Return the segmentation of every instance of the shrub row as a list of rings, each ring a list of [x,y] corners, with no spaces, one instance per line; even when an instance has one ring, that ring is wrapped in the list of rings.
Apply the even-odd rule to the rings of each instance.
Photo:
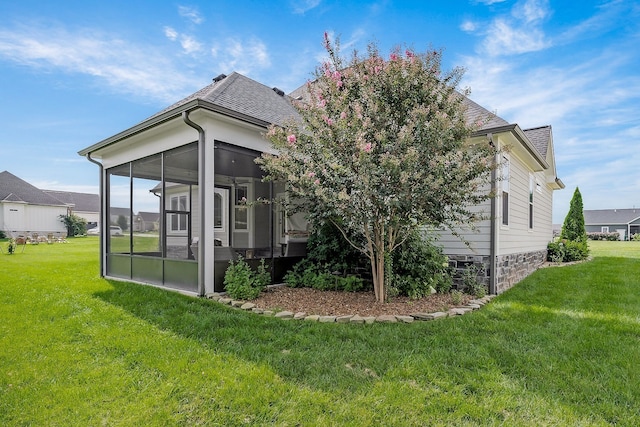
[[[589,240],[595,240],[614,241],[618,241],[620,237],[620,236],[618,232],[589,232],[588,231],[587,236]]]

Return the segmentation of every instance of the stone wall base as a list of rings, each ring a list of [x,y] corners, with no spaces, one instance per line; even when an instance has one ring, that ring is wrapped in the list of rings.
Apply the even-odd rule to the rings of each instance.
[[[496,293],[499,294],[509,289],[543,265],[546,260],[547,254],[546,248],[544,250],[504,255],[498,256],[496,260]],[[464,288],[463,281],[464,271],[473,268],[477,272],[476,279],[481,283],[485,284],[488,293],[492,273],[491,268],[490,256],[466,255],[449,255],[449,266],[454,270],[454,288],[461,290]]]

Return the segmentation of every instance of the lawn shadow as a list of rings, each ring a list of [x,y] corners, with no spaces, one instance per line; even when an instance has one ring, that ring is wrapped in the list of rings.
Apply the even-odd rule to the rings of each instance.
[[[325,324],[300,320],[284,320],[238,310],[211,300],[196,298],[157,288],[112,280],[107,280],[114,289],[94,295],[108,303],[122,308],[136,317],[183,337],[195,340],[217,351],[229,354],[254,363],[266,364],[284,379],[322,390],[348,389],[355,392],[368,388],[399,363],[407,355],[426,351],[427,342],[418,338],[427,331],[417,325],[387,324],[362,325],[346,324]]]

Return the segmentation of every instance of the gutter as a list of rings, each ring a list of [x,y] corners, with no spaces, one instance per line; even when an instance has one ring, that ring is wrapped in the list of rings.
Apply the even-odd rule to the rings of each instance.
[[[488,135],[506,132],[512,132],[516,138],[520,141],[529,154],[544,168],[548,169],[550,166],[528,139],[520,127],[516,123],[489,129],[482,129],[477,131],[472,134],[472,137]]]
[[[496,169],[498,164],[498,153],[494,157],[494,167],[491,172],[491,180],[492,192],[494,196],[491,200],[490,216],[491,220],[490,233],[490,265],[489,288],[489,294],[493,295],[497,294],[497,242],[498,238],[497,213],[497,174]],[[488,133],[489,144],[493,147],[495,146],[492,133]]]
[[[102,230],[99,235],[100,255],[99,270],[100,268],[100,278],[104,277],[105,254],[106,253],[104,233],[105,235],[105,224],[109,225],[105,218],[106,210],[105,205],[106,199],[104,189],[104,169],[103,164],[91,158],[91,151],[86,154],[87,160],[99,166],[99,185],[100,203],[99,212],[100,226]]]
[[[200,233],[198,245],[198,296],[203,297],[205,293],[204,285],[205,273],[204,263],[206,259],[205,254],[206,250],[205,233],[206,228],[205,219],[205,168],[206,164],[205,159],[205,133],[204,129],[189,118],[190,109],[182,112],[182,118],[185,123],[198,131],[198,190],[200,209]]]
[[[154,116],[134,126],[111,137],[97,143],[78,152],[79,155],[85,156],[90,153],[114,144],[122,140],[145,131],[149,129],[160,125],[182,115],[184,121],[184,114],[194,110],[200,108],[248,123],[266,129],[271,123],[250,116],[218,105],[210,102],[199,99],[195,99],[172,110]]]

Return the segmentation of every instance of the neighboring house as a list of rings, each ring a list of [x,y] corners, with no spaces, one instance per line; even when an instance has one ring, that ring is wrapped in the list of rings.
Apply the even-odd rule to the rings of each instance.
[[[69,213],[72,213],[85,220],[89,229],[96,227],[99,223],[100,200],[100,196],[97,194],[70,192],[49,190],[42,190],[47,194],[51,195],[65,204],[69,209]]]
[[[66,235],[66,228],[59,218],[69,213],[69,208],[65,203],[12,174],[4,170],[0,175],[0,230],[4,231],[7,236],[14,237],[22,236],[29,237],[35,234],[43,236],[53,233],[57,236]]]
[[[41,190],[8,172],[0,172],[0,202],[2,206],[0,213],[0,229],[13,236],[38,234],[43,235],[51,233],[58,234],[66,234],[66,228],[60,219],[60,215],[74,214],[86,220],[88,228],[93,228],[98,224],[99,218],[100,196],[96,194],[59,191],[51,190]]]
[[[132,220],[132,210],[128,208],[116,207],[109,207],[109,218],[108,225],[119,225],[125,232],[131,229],[130,225]],[[124,217],[124,223],[122,222]]]
[[[593,210],[584,210],[585,229],[587,233],[594,232],[610,233],[615,232],[619,233],[620,240],[629,240],[631,236],[640,232],[640,209],[615,209]]]
[[[155,252],[122,243],[122,238],[101,237],[101,275],[148,283],[202,295],[223,289],[224,273],[230,261],[240,254],[253,264],[266,257],[273,268],[273,279],[277,280],[303,255],[308,231],[304,217],[288,217],[278,204],[255,203],[260,200],[269,200],[284,196],[284,183],[262,182],[263,173],[253,160],[263,152],[272,152],[271,145],[263,136],[269,124],[281,125],[299,117],[289,97],[277,88],[270,88],[237,73],[220,75],[208,86],[129,129],[81,150],[79,154],[100,166],[102,204],[107,207],[112,194],[130,188],[128,213],[153,197],[159,208],[159,241]],[[442,242],[456,267],[478,262],[485,265],[491,293],[501,292],[545,262],[547,244],[551,239],[552,191],[564,186],[556,176],[551,127],[524,130],[493,115],[490,121],[472,137],[487,140],[506,150],[499,161],[503,164],[497,197],[477,209],[485,209],[489,219],[479,225],[479,233],[464,231],[472,250],[443,233]],[[468,99],[469,120],[483,119],[492,115],[486,110]],[[103,217],[113,219],[116,208],[108,208]]]
[[[159,212],[138,212],[134,218],[134,231],[141,232],[159,231]]]

